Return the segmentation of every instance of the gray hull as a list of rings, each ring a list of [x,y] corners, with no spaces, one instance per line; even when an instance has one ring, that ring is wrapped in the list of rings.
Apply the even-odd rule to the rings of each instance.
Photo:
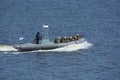
[[[85,41],[84,39],[80,39],[80,40],[70,42],[64,43],[47,43],[37,44],[29,43],[16,45],[13,47],[19,50],[24,51],[37,50],[44,50],[53,49],[57,48],[62,47],[73,44],[77,44],[81,43]]]

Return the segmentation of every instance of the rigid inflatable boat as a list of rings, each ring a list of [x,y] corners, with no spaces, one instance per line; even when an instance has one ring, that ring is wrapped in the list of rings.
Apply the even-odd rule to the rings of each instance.
[[[25,51],[38,50],[45,50],[58,48],[63,47],[74,44],[79,44],[85,41],[85,39],[83,37],[78,39],[70,40],[72,41],[62,42],[51,42],[49,41],[48,32],[48,25],[43,25],[43,27],[45,31],[43,39],[42,38],[41,43],[38,44],[32,43],[18,44],[14,45],[13,47],[21,51]]]

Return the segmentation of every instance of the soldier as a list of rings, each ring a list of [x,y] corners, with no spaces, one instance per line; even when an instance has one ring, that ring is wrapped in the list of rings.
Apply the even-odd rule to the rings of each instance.
[[[60,43],[61,38],[59,37],[55,39],[54,42],[55,43]]]
[[[39,44],[40,37],[40,33],[38,32],[37,31],[36,38],[36,44]]]

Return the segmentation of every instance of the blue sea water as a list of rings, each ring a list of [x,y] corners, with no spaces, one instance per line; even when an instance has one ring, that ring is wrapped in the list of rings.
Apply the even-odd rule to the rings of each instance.
[[[0,80],[120,80],[120,0],[0,0],[0,45],[11,45],[20,43],[19,37],[24,37],[24,42],[33,42],[33,40],[37,31],[41,31],[40,32],[42,36],[43,34],[42,24],[49,24],[49,34],[51,42],[55,37],[62,36],[66,36],[80,33],[79,34],[83,35],[88,42],[94,45],[88,49],[76,51],[68,52],[29,52],[25,53],[19,52],[0,52]]]

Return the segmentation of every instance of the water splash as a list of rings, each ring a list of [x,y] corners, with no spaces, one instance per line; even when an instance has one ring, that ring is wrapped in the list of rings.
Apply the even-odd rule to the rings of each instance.
[[[74,44],[63,47],[50,50],[39,50],[39,52],[65,52],[76,51],[84,49],[87,49],[92,46],[92,44],[87,42],[86,40],[85,42],[78,44]]]
[[[16,49],[11,46],[5,45],[0,45],[0,51],[18,51]]]

